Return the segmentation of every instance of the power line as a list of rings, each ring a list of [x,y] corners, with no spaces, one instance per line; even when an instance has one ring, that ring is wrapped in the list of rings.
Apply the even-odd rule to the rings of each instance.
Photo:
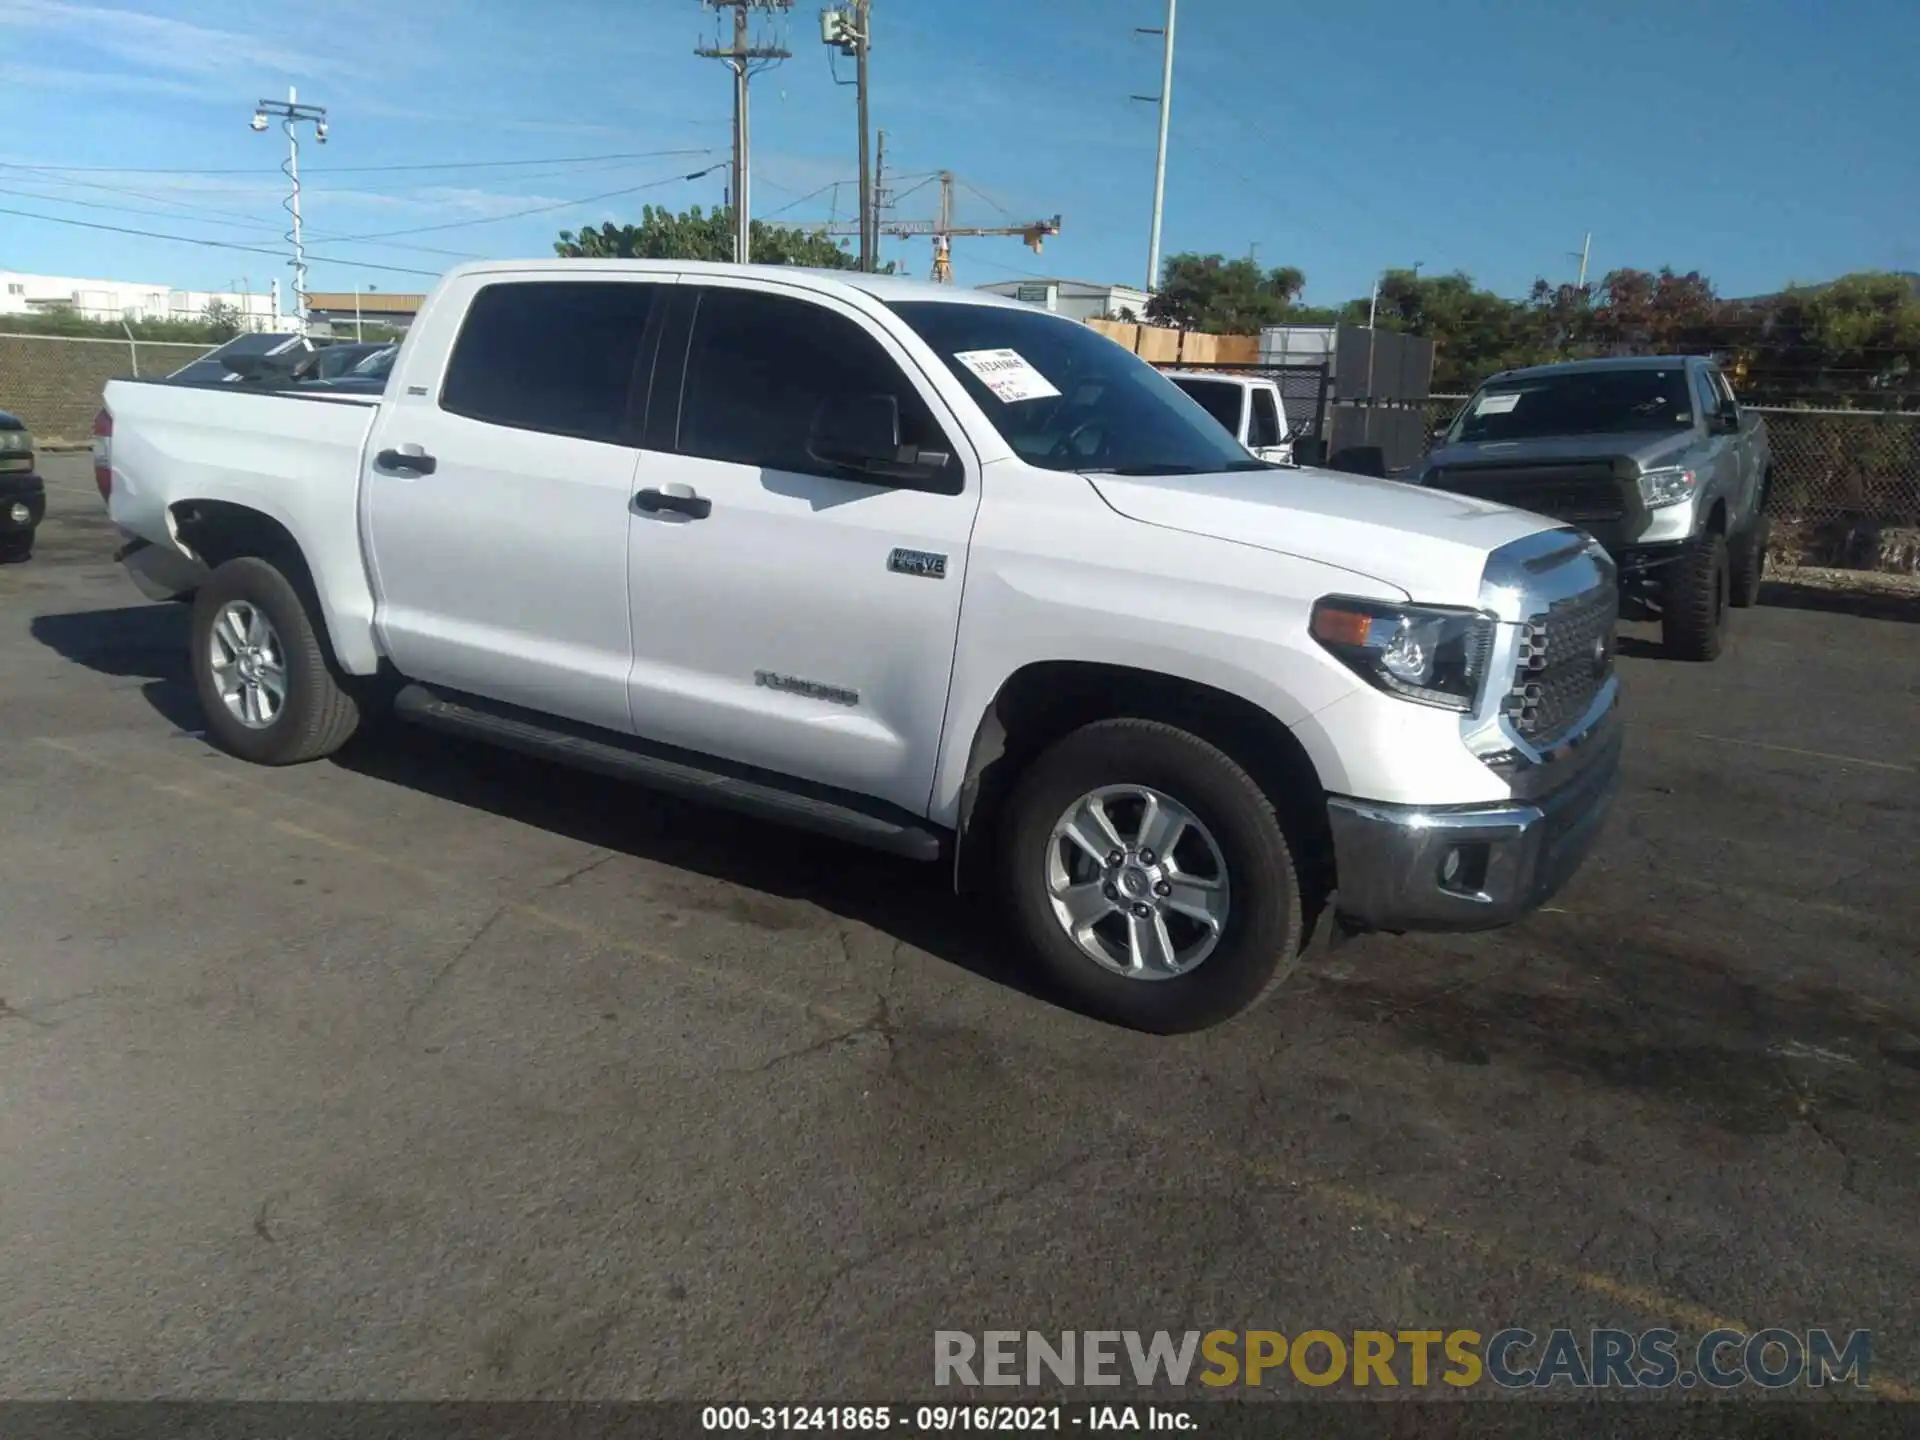
[[[836,192],[840,187],[853,182],[837,180],[799,197],[788,204],[768,212],[759,218],[765,220],[788,212],[821,195]],[[763,177],[755,177],[763,183],[774,184]],[[774,188],[784,188],[776,184]]]
[[[366,166],[329,166],[319,173],[331,174],[464,169],[660,158],[681,155],[702,155],[712,153],[712,147],[604,154],[600,155],[507,160],[426,163]],[[25,165],[0,162],[6,168],[36,169],[64,173],[90,173],[144,175],[275,175],[282,173],[275,167],[187,168],[96,166]]]
[[[633,194],[671,184],[699,179],[728,163],[722,160],[695,172],[667,177],[586,197],[550,203],[504,214],[402,229],[348,236],[332,236],[333,243],[379,240],[477,225],[495,223],[566,209]]]
[[[1,214],[92,230],[269,256],[276,259],[284,259],[283,251],[256,246],[199,237],[183,236],[55,216],[51,216],[9,208],[0,208]],[[437,278],[443,272],[332,257],[311,257],[319,263],[330,264]]]

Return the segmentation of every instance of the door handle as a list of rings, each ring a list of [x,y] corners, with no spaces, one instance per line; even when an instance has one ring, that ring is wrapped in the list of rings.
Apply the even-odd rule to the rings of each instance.
[[[379,451],[375,458],[376,467],[385,470],[405,470],[420,474],[433,474],[438,466],[435,456],[423,453],[415,453],[392,449]]]
[[[672,493],[649,487],[638,492],[633,500],[638,509],[648,513],[671,511],[686,515],[692,519],[705,519],[711,512],[711,500],[694,493]]]

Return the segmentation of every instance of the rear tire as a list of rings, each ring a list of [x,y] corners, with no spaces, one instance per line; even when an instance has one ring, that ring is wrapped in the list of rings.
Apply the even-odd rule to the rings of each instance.
[[[289,577],[267,559],[243,556],[220,565],[195,594],[191,625],[194,686],[206,719],[208,735],[223,749],[253,763],[276,766],[302,763],[332,754],[348,741],[360,725],[360,708],[355,696],[335,669],[322,641],[311,609]],[[259,642],[236,646],[236,637]]]
[[[1669,568],[1663,598],[1663,640],[1668,653],[1675,658],[1694,661],[1712,661],[1720,655],[1723,646],[1725,618],[1730,596],[1730,571],[1728,545],[1725,535],[1715,532],[1698,537]]]
[[[1750,608],[1757,604],[1760,597],[1767,548],[1770,540],[1770,520],[1764,514],[1756,519],[1752,527],[1732,548],[1731,557],[1730,604],[1736,608]]]
[[[1118,718],[1091,724],[1054,743],[1020,776],[1004,813],[1000,853],[1003,893],[1014,922],[1044,975],[1080,1008],[1099,1019],[1150,1033],[1171,1034],[1209,1028],[1261,1002],[1297,966],[1302,946],[1301,902],[1294,862],[1271,801],[1241,766],[1214,745],[1169,724]],[[1123,865],[1107,866],[1062,836],[1064,823],[1096,795],[1101,813],[1111,816]],[[1076,935],[1058,910],[1063,883],[1099,909],[1102,893],[1120,902]],[[1189,969],[1170,963],[1160,979],[1123,973],[1135,934],[1161,959],[1195,954]],[[1144,797],[1150,793],[1161,816],[1183,813],[1187,821],[1166,855],[1150,849]],[[1219,906],[1212,924],[1195,921],[1191,903],[1205,892],[1206,907]],[[1144,879],[1138,891],[1121,888]]]

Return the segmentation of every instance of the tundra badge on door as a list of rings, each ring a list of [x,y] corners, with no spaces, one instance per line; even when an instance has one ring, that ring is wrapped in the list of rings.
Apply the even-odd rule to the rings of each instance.
[[[922,578],[945,579],[948,557],[944,554],[897,548],[891,551],[888,561],[888,569],[893,572]]]

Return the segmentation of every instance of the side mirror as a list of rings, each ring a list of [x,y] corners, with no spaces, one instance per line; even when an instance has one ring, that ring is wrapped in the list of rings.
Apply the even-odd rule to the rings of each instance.
[[[1721,410],[1718,415],[1715,428],[1724,433],[1738,433],[1741,424],[1739,412],[1737,408]]]
[[[808,453],[818,461],[887,479],[926,480],[945,471],[952,457],[946,452],[901,444],[898,397],[884,394],[856,395],[830,395],[816,412],[809,435]]]

